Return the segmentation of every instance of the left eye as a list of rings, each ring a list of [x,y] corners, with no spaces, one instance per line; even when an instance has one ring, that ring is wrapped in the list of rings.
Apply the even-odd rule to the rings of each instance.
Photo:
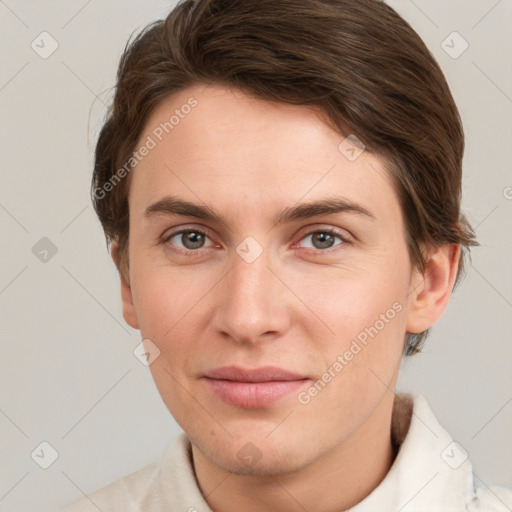
[[[313,249],[329,249],[337,245],[341,245],[345,240],[337,233],[333,231],[326,230],[322,231],[318,231],[312,232],[303,237],[301,240],[305,240],[310,238]],[[340,240],[340,243],[336,244],[334,243],[336,238]]]

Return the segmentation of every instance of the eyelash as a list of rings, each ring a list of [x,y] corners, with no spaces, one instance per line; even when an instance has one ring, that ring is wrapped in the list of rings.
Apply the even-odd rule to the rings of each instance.
[[[200,248],[195,250],[191,249],[179,249],[173,248],[169,241],[169,240],[178,235],[185,233],[193,232],[209,238],[207,233],[201,229],[191,228],[187,228],[168,234],[163,238],[162,243],[166,244],[170,250],[176,253],[184,255],[188,257],[200,256],[206,248]],[[306,251],[321,254],[329,254],[341,250],[344,245],[351,243],[349,239],[336,230],[329,228],[323,229],[316,229],[305,234],[300,240],[302,240],[307,237],[319,233],[326,234],[334,236],[340,239],[343,242],[324,250],[320,249],[316,249],[306,248]]]

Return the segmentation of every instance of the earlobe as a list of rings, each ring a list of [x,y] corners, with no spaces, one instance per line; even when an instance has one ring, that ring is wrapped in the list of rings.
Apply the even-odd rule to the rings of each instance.
[[[139,329],[139,326],[136,311],[133,300],[131,285],[129,281],[129,276],[124,276],[121,267],[121,258],[119,246],[117,242],[112,242],[111,254],[112,258],[118,270],[120,278],[123,313],[123,317],[129,326],[135,329]]]
[[[445,244],[436,249],[430,256],[425,269],[421,274],[417,273],[415,278],[412,282],[409,299],[409,308],[407,318],[407,333],[420,333],[432,326],[442,315],[447,307],[454,285],[458,267],[460,251],[460,244]]]

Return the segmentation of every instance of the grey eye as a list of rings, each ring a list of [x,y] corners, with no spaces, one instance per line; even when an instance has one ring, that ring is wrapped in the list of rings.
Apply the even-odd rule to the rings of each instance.
[[[338,234],[327,231],[316,231],[305,236],[302,240],[311,239],[311,244],[308,248],[319,249],[328,249],[334,246],[340,244],[335,244],[335,239],[339,239],[342,244],[343,240]]]
[[[205,242],[208,238],[206,234],[198,230],[183,230],[173,234],[166,240],[171,244],[183,249],[190,250],[199,249],[204,247]]]

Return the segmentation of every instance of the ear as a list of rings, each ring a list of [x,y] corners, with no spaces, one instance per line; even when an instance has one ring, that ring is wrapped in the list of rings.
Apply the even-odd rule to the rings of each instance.
[[[121,289],[121,294],[123,309],[123,316],[128,325],[135,329],[139,329],[139,325],[132,295],[131,286],[129,282],[129,276],[123,276],[123,272],[121,270],[121,256],[119,246],[117,242],[112,242],[111,255],[120,275]]]
[[[443,314],[448,304],[454,285],[458,267],[460,251],[460,244],[445,244],[436,249],[431,255],[423,272],[416,271],[412,280],[409,300],[406,331],[410,333],[419,333],[431,327]]]

